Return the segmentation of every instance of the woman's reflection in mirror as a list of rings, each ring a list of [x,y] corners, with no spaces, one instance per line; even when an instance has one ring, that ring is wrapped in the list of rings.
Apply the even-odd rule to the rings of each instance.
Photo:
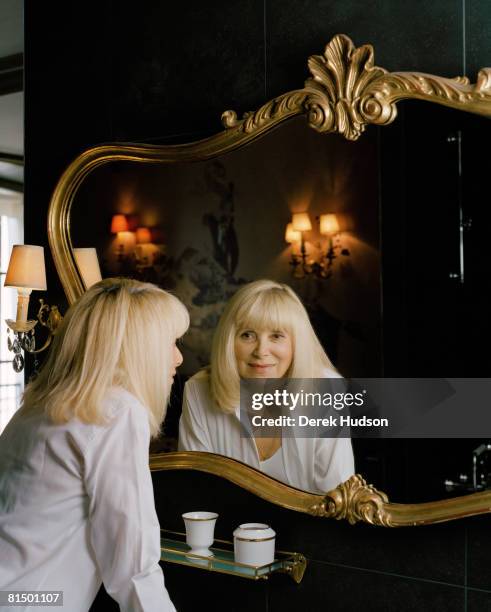
[[[340,377],[317,338],[304,306],[294,291],[287,285],[268,280],[260,280],[248,284],[239,289],[228,303],[218,324],[212,345],[210,366],[199,372],[186,383],[179,429],[179,450],[216,452],[244,462],[291,486],[316,493],[328,492],[354,474],[354,462],[350,438],[309,438],[277,436],[270,438],[245,435],[240,419],[240,378],[336,378]]]

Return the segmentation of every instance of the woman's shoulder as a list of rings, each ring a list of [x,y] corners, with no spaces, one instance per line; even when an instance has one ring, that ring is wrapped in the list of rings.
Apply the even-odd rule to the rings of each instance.
[[[121,386],[111,386],[106,393],[103,400],[104,405],[111,409],[120,409],[124,407],[130,408],[136,406],[144,408],[144,407],[140,400],[133,394],[125,388]]]
[[[106,392],[101,402],[101,421],[91,425],[92,432],[90,438],[90,446],[97,446],[97,440],[102,441],[112,437],[123,439],[129,435],[134,440],[139,439],[145,444],[150,435],[149,411],[142,402],[128,390],[120,386],[112,386]]]
[[[144,404],[134,395],[126,389],[120,386],[112,386],[107,391],[102,402],[102,411],[104,423],[103,428],[109,425],[113,430],[117,423],[122,423],[130,421],[148,423],[148,411]]]

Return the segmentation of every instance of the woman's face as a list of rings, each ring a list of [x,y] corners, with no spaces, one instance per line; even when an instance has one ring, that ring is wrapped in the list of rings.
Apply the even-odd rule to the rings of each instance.
[[[246,328],[239,330],[235,338],[235,354],[240,378],[280,378],[284,376],[292,363],[293,355],[293,343],[289,334],[284,330]]]

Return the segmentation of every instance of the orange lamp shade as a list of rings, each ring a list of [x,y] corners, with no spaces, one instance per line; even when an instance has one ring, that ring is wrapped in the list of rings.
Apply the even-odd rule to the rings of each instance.
[[[136,242],[139,244],[147,244],[151,242],[151,233],[149,229],[145,227],[138,227],[136,230]]]
[[[300,242],[301,240],[301,233],[300,231],[296,231],[293,229],[293,225],[292,223],[288,223],[286,229],[285,236],[285,240],[286,242],[291,244],[295,242]]]
[[[301,213],[294,213],[292,216],[292,224],[293,230],[301,232],[306,231],[310,231],[312,228],[310,218],[307,212]]]
[[[320,233],[324,235],[334,234],[340,232],[339,224],[338,220],[335,214],[324,214],[320,216]]]
[[[128,222],[125,215],[121,214],[117,214],[112,217],[111,228],[111,233],[117,234],[116,233],[128,231],[129,227]]]

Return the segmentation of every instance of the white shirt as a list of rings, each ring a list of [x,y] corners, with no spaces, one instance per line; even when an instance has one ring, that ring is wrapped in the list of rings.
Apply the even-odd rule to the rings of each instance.
[[[107,592],[119,603],[121,610],[129,612],[151,611],[176,612],[164,584],[163,573],[158,563],[160,558],[160,529],[156,513],[148,457],[150,435],[147,410],[136,398],[120,387],[110,389],[104,403],[104,409],[111,419],[107,425],[88,425],[74,419],[65,424],[55,425],[39,412],[28,414],[16,413],[0,438],[0,590],[63,590],[63,609],[72,612],[88,612],[103,580]],[[1,609],[16,612],[19,607]]]
[[[287,482],[288,478],[285,467],[285,463],[283,455],[284,448],[283,444],[272,456],[265,460],[260,461],[260,471],[274,478],[283,482]]]
[[[257,448],[253,437],[247,435],[240,421],[240,412],[237,406],[235,413],[224,413],[217,408],[211,398],[207,372],[200,371],[185,384],[182,414],[179,427],[179,450],[202,451],[220,454],[239,460],[259,470],[261,466]],[[354,460],[350,438],[316,438],[284,437],[281,448],[286,477],[285,482],[294,487],[314,493],[325,493],[335,488],[354,474]],[[339,376],[333,372],[332,377]]]

